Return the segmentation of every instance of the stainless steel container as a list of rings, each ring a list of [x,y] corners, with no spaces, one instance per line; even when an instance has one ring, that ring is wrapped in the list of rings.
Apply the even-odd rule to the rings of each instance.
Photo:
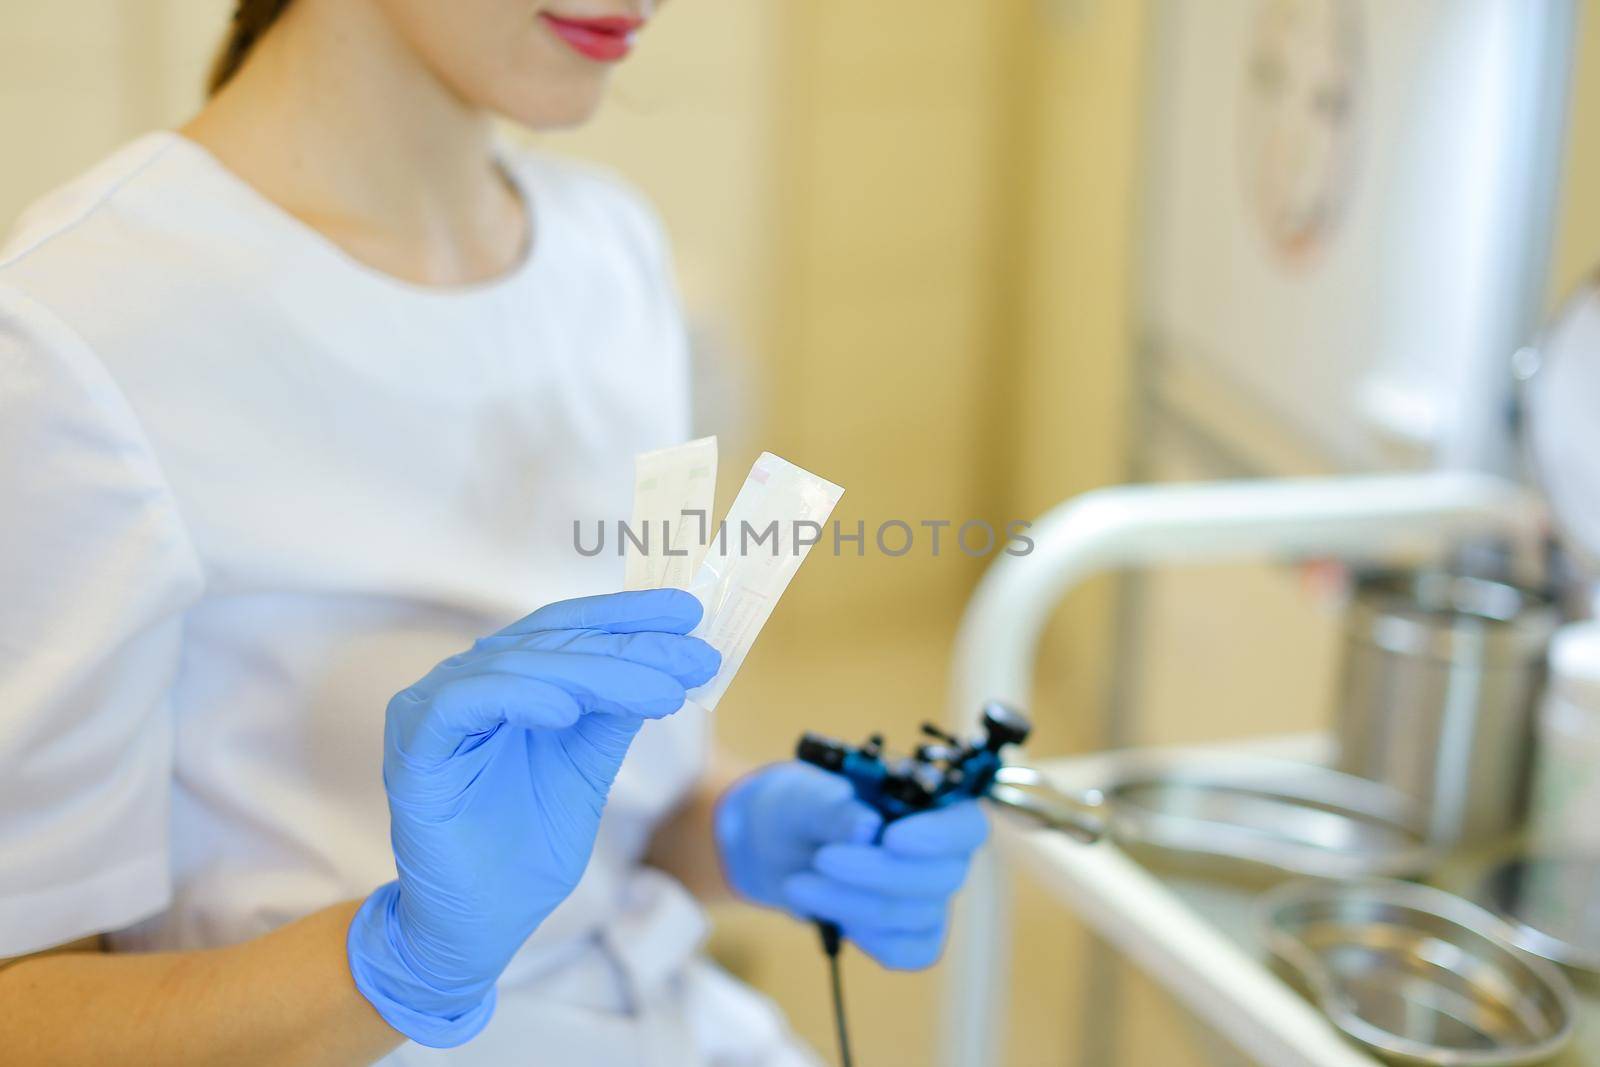
[[[1502,583],[1435,572],[1381,572],[1359,578],[1347,619],[1343,669],[1335,718],[1340,770],[1387,784],[1419,801],[1430,842],[1440,845],[1484,841],[1517,829],[1525,812],[1535,708],[1544,674],[1545,649],[1559,620],[1555,606],[1543,596]]]
[[[1305,991],[1343,1033],[1390,1063],[1453,1067],[1503,1067],[1544,1063],[1559,1053],[1573,1040],[1578,1010],[1571,984],[1556,967],[1515,947],[1503,922],[1467,901],[1432,887],[1388,881],[1328,883],[1324,881],[1286,885],[1264,896],[1258,904],[1258,927],[1270,954],[1292,983]]]
[[[1190,750],[1167,753],[1132,750],[1114,755],[1096,790],[1104,799],[1110,834],[1129,854],[1154,867],[1239,882],[1276,882],[1288,875],[1343,879],[1377,876],[1410,877],[1428,873],[1440,857],[1428,846],[1413,802],[1388,787],[1310,763],[1230,752],[1201,755]]]
[[[1513,941],[1519,948],[1563,965],[1593,990],[1600,981],[1600,858],[1592,856],[1552,856],[1530,855],[1504,860],[1490,869],[1472,892],[1473,900],[1507,923]]]

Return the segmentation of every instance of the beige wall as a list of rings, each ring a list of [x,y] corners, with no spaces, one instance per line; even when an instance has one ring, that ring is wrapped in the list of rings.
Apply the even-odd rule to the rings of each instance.
[[[1551,302],[1559,300],[1580,278],[1600,268],[1600,0],[1581,0],[1579,7],[1579,30],[1574,50],[1574,77],[1568,123],[1569,131],[1550,287]]]
[[[4,229],[25,204],[144,130],[178,121],[192,110],[200,96],[200,83],[214,42],[220,39],[229,8],[225,0],[68,0],[58,3],[13,2],[0,5],[0,230]]]

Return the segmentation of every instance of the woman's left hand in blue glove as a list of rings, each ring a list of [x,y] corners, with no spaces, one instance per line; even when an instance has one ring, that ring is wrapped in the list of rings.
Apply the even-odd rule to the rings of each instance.
[[[737,892],[755,902],[788,911],[800,918],[836,922],[849,940],[885,966],[896,969],[921,969],[937,961],[945,940],[949,899],[963,882],[973,853],[987,837],[987,821],[975,801],[901,818],[884,827],[880,815],[855,798],[849,781],[802,762],[790,762],[770,766],[737,782],[720,801],[716,817],[717,842],[727,878]]]

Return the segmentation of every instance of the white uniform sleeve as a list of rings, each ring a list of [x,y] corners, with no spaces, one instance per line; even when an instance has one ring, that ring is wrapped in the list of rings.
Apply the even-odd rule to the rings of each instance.
[[[170,896],[167,832],[173,738],[168,695],[178,667],[183,610],[199,595],[200,567],[148,444],[111,377],[72,331],[27,296],[0,285],[0,957],[19,955],[131,923],[164,909]]]

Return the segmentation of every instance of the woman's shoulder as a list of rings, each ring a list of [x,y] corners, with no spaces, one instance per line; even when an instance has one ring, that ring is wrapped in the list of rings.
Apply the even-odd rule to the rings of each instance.
[[[0,288],[25,297],[25,305],[49,313],[102,351],[101,339],[146,339],[172,318],[245,305],[259,298],[249,283],[271,251],[270,237],[237,206],[237,194],[181,135],[163,130],[140,137],[29,206],[0,244]]]
[[[190,299],[215,288],[221,265],[231,260],[227,249],[240,247],[250,239],[228,223],[224,198],[175,133],[157,132],[138,138],[27,207],[0,244],[0,286],[22,292],[70,322],[101,319],[127,309],[138,315],[160,312],[169,300]]]
[[[106,231],[115,227],[119,217],[138,212],[150,203],[153,190],[160,199],[159,186],[171,178],[172,135],[152,132],[133,141],[32,203],[22,212],[0,246],[0,274],[18,275],[29,260],[62,247],[104,248]]]

